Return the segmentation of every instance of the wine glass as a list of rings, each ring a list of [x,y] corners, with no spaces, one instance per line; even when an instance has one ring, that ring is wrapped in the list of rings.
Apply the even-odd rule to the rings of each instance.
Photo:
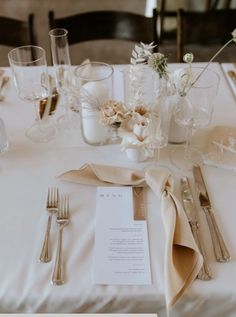
[[[211,120],[214,106],[214,101],[218,91],[219,81],[219,75],[209,68],[205,69],[200,67],[192,67],[192,74],[196,81],[192,87],[186,90],[186,94],[176,96],[176,103],[174,111],[174,117],[177,124],[186,128],[187,138],[186,144],[182,146],[179,145],[175,150],[171,152],[170,159],[175,166],[183,170],[190,170],[192,166],[201,162],[201,152],[189,145],[194,129],[206,128],[209,124]]]
[[[34,103],[36,111],[36,119],[32,126],[26,130],[26,136],[34,142],[47,142],[54,138],[57,134],[57,130],[55,126],[50,123],[47,116],[43,116],[41,121],[39,113],[39,108],[40,100],[50,97],[51,94],[47,69],[47,65],[45,51],[42,47],[29,45],[27,46],[21,46],[13,49],[7,54],[12,71],[15,84],[20,98]]]
[[[65,113],[58,118],[58,122],[59,126],[63,129],[68,130],[75,127],[78,123],[78,119],[75,113],[70,111],[70,103],[73,97],[72,93],[74,84],[73,79],[73,74],[71,68],[71,64],[69,51],[68,38],[68,30],[61,28],[56,28],[49,31],[52,58],[55,75],[57,89],[63,98],[64,104]]]

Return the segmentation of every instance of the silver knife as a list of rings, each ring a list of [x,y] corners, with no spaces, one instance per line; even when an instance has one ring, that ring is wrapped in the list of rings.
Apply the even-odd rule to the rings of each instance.
[[[205,214],[210,232],[212,240],[215,256],[217,261],[222,262],[226,262],[230,260],[230,255],[228,250],[226,246],[221,233],[218,226],[214,215],[212,211],[211,203],[209,198],[204,180],[202,174],[200,166],[197,165],[193,167],[193,173],[198,194],[199,201],[202,208]]]
[[[197,216],[197,212],[194,205],[194,201],[193,198],[188,179],[187,177],[183,177],[182,179],[181,177],[181,185],[182,199],[184,207],[185,212],[187,216],[189,224],[191,228],[192,233],[199,250],[203,257],[203,265],[197,277],[202,280],[208,280],[212,279],[212,275],[207,262],[207,258],[206,254],[200,234],[198,217]]]
[[[228,74],[236,86],[236,72],[232,70],[228,70],[230,71],[227,71]]]

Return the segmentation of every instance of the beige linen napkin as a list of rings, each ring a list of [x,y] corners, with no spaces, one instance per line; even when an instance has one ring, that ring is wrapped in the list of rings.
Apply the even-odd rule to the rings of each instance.
[[[78,170],[71,170],[59,176],[62,180],[74,182],[82,184],[99,186],[124,185],[148,185],[161,200],[161,209],[163,221],[166,233],[166,241],[167,239],[165,254],[165,283],[166,303],[168,308],[174,305],[181,296],[190,286],[198,274],[203,262],[202,257],[195,243],[186,217],[182,206],[172,193],[173,187],[173,182],[169,171],[165,169],[150,169],[145,172],[121,167],[110,166],[90,164],[86,164]]]

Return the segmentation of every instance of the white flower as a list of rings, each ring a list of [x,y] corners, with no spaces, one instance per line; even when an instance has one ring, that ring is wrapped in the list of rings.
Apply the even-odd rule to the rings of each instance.
[[[100,108],[101,116],[101,122],[107,125],[115,125],[118,127],[120,126],[122,122],[130,116],[130,111],[127,109],[126,108],[123,103],[120,102],[115,100],[108,100],[102,104]]]
[[[162,78],[165,74],[166,76],[167,70],[167,58],[164,54],[160,53],[153,53],[148,59],[148,65],[155,71],[159,73],[160,78]]]
[[[232,33],[233,40],[236,42],[236,28],[235,28]]]
[[[133,133],[127,132],[123,134],[122,141],[120,145],[121,147],[121,151],[125,151],[127,149],[137,149],[143,153],[148,157],[152,157],[154,152],[152,145],[152,141],[150,137],[145,138],[144,141],[140,141]]]
[[[193,62],[194,56],[192,53],[186,53],[183,57],[183,61],[189,64],[191,64]]]
[[[146,64],[148,57],[152,55],[152,52],[153,48],[157,45],[153,45],[153,42],[149,44],[145,44],[141,42],[139,43],[141,44],[136,44],[132,52],[131,63],[133,65],[142,64]]]
[[[146,120],[144,120],[140,122],[134,124],[133,128],[133,132],[134,134],[138,139],[138,140],[142,142],[150,133],[149,128],[149,122]]]
[[[184,95],[187,87],[188,89],[189,87],[194,80],[193,74],[189,68],[182,68],[176,70],[171,74],[169,75],[171,80],[175,87],[177,91],[180,95]]]

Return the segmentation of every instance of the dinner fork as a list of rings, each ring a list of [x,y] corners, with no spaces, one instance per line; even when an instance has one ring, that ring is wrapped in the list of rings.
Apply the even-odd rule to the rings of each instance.
[[[55,265],[52,277],[52,284],[56,285],[60,285],[64,283],[64,278],[62,258],[62,238],[63,228],[67,225],[69,224],[69,199],[68,195],[63,195],[60,200],[59,209],[58,211],[57,222],[59,226],[58,241],[57,253],[56,258]]]
[[[53,214],[58,212],[58,211],[59,191],[57,187],[53,187],[48,189],[46,208],[49,214],[48,219],[45,235],[43,244],[39,259],[42,262],[48,263],[51,259],[50,244],[50,232],[52,217]]]

